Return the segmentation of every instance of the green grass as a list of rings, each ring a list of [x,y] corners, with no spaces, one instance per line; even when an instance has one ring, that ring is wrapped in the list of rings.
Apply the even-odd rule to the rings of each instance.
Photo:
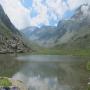
[[[86,66],[87,70],[90,71],[90,63],[89,60]],[[86,90],[90,90],[90,85],[88,85],[88,89]]]
[[[37,54],[50,55],[68,55],[81,56],[90,56],[90,49],[54,49],[50,48],[52,49],[43,49],[37,50],[31,53],[32,54]]]
[[[7,87],[12,85],[12,83],[7,79],[9,78],[0,78],[0,86]]]
[[[12,33],[8,27],[6,26],[1,22],[0,23],[0,32],[5,36],[3,37],[7,37],[10,38],[12,34]]]
[[[87,90],[90,90],[90,85],[89,85]]]
[[[90,72],[90,62],[88,62],[87,65],[87,70],[89,70]]]

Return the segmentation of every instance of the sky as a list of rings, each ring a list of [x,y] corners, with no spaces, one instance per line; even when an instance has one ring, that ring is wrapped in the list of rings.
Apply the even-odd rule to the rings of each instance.
[[[8,16],[13,24],[20,30],[24,29],[24,28],[32,26],[36,26],[41,27],[39,26],[45,25],[56,26],[58,22],[59,21],[63,19],[67,19],[74,14],[75,9],[77,9],[80,5],[88,3],[90,3],[90,0],[0,0],[0,3],[3,7],[5,12]]]

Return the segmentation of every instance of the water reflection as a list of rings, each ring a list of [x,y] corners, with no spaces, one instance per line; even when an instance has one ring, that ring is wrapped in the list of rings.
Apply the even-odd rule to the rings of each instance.
[[[16,60],[14,56],[13,55],[5,54],[7,55],[3,54],[0,54],[0,78],[1,76],[6,77],[13,77],[11,76],[15,73],[23,66],[24,62]]]
[[[58,56],[38,56],[34,55],[36,56],[21,56],[16,58],[19,60],[25,60],[29,61],[28,64],[26,64],[23,68],[12,77],[15,79],[20,80],[27,84],[27,85],[29,88],[29,90],[79,90],[82,86],[82,90],[85,90],[84,85],[83,87],[84,83],[81,83],[84,79],[85,81],[88,76],[89,75],[85,73],[87,73],[85,69],[83,69],[83,64],[84,66],[86,61],[81,58],[81,59],[78,57],[66,57],[62,56],[64,57]]]
[[[26,83],[29,88],[29,90],[71,90],[69,85],[60,85],[58,82],[58,81],[57,77],[49,78],[51,77],[41,78],[40,75],[31,77],[27,77],[21,73],[18,73],[14,76],[12,77],[18,80],[22,80]]]

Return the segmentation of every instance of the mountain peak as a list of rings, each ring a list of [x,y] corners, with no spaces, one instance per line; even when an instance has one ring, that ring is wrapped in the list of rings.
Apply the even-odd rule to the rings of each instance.
[[[90,5],[88,4],[84,4],[82,5],[75,10],[75,14],[72,16],[72,19],[74,19],[78,20],[79,18],[79,20],[84,18],[88,16],[90,16]]]
[[[82,11],[84,15],[88,15],[89,14],[90,16],[90,5],[86,4],[84,4],[83,6],[82,4],[81,11]]]

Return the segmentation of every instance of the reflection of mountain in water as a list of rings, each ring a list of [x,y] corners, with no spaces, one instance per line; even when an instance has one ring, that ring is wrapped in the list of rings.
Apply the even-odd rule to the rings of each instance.
[[[27,83],[27,85],[29,88],[29,90],[71,90],[69,85],[60,85],[58,81],[58,77],[54,76],[53,77],[53,73],[50,74],[50,73],[45,71],[45,73],[41,71],[43,70],[40,70],[36,71],[34,67],[34,70],[32,70],[29,72],[30,71],[26,72],[26,69],[24,73],[23,71],[16,74],[13,78],[17,79],[22,80],[26,83]],[[49,77],[48,74],[49,73]],[[31,74],[33,75],[30,75]]]

